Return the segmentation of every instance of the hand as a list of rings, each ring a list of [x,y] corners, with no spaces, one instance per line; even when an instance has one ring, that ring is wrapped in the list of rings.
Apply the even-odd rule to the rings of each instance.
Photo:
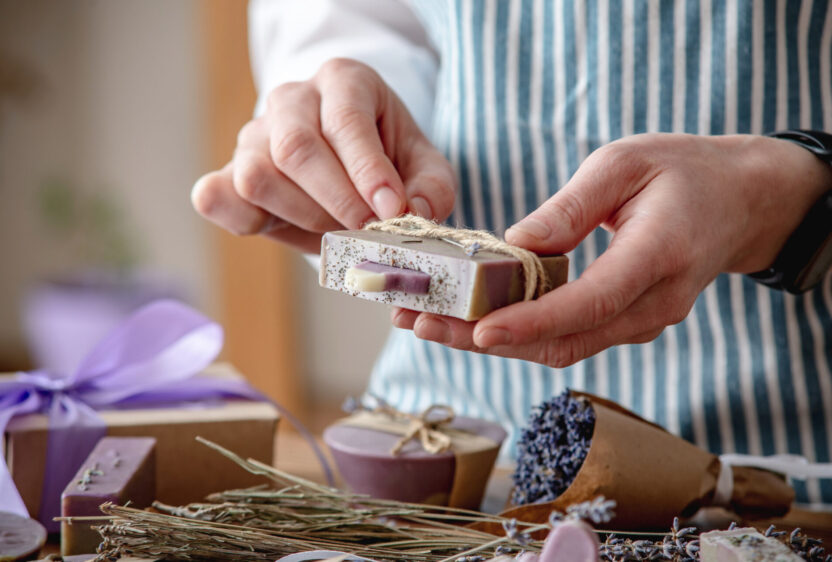
[[[263,234],[308,252],[319,253],[321,232],[338,229],[356,229],[372,219],[397,216],[407,210],[428,218],[444,219],[451,213],[455,196],[455,179],[449,164],[424,136],[400,100],[372,69],[358,62],[345,59],[335,59],[324,64],[314,77],[308,81],[281,85],[270,93],[266,113],[245,125],[240,132],[232,161],[221,169],[205,175],[196,182],[192,192],[193,205],[203,216],[236,234]]]
[[[575,280],[531,302],[518,303],[493,312],[475,323],[399,309],[392,311],[395,326],[414,330],[417,336],[457,348],[525,359],[562,368],[616,344],[645,342],[655,339],[666,326],[683,321],[700,292],[721,272],[751,273],[768,267],[814,201],[832,186],[832,169],[803,148],[783,140],[750,136],[703,137],[677,134],[650,134],[626,138],[601,148],[588,157],[570,181],[538,209],[506,232],[507,242],[544,254],[569,252],[598,225],[614,233],[610,246]]]

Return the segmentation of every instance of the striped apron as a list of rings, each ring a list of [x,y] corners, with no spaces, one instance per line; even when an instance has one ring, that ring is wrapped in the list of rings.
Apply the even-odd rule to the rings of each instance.
[[[541,204],[564,184],[591,151],[620,137],[643,132],[683,132],[701,134],[759,133],[787,128],[832,129],[832,2],[823,0],[411,0],[441,58],[431,138],[453,164],[461,185],[451,223],[500,233]],[[590,391],[612,399],[714,453],[802,454],[811,461],[829,462],[832,449],[832,275],[826,275],[820,287],[800,297],[764,288],[741,275],[723,274],[703,291],[686,320],[665,330],[657,340],[646,344],[618,346],[564,369],[460,351],[415,338],[410,331],[394,330],[372,373],[369,390],[405,410],[420,410],[433,403],[448,403],[459,413],[500,421],[511,433],[504,454],[514,456],[514,443],[532,407],[568,387]],[[832,480],[794,482],[799,503],[832,509]],[[608,233],[598,228],[571,254],[574,277],[608,246]]]

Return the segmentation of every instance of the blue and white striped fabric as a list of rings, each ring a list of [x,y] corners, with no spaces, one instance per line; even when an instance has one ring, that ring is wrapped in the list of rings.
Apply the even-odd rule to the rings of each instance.
[[[759,133],[786,128],[832,129],[832,2],[824,0],[523,0],[501,1],[455,0],[412,0],[441,57],[432,137],[459,174],[461,189],[452,222],[500,232],[538,206],[564,184],[591,151],[615,139],[636,133],[661,131],[703,134]],[[613,399],[711,451],[759,454],[796,453],[818,462],[832,462],[832,276],[828,274],[819,288],[800,297],[763,288],[741,275],[722,275],[702,293],[688,318],[648,344],[619,346],[561,371],[522,361],[466,353],[416,339],[410,332],[395,330],[373,373],[370,389],[406,410],[418,410],[432,403],[448,403],[459,413],[496,419],[511,429],[513,443],[532,406],[568,387],[584,389]],[[607,234],[599,228],[572,253],[573,274],[579,274],[608,244]],[[832,507],[832,481],[795,483],[800,503]]]

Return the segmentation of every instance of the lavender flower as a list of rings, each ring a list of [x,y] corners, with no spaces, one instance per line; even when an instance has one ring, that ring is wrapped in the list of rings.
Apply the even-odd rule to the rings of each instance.
[[[560,395],[539,405],[534,409],[518,443],[518,463],[513,478],[515,486],[511,501],[517,505],[554,500],[565,491],[575,478],[585,459],[589,449],[595,421],[595,415],[589,402],[584,399],[572,397],[567,389]]]
[[[343,402],[341,408],[343,412],[348,414],[352,414],[363,408],[360,402],[356,397],[352,396],[347,396]]]
[[[503,521],[503,527],[506,534],[510,539],[521,546],[528,546],[531,542],[532,539],[528,533],[520,532],[517,527],[517,523],[516,519],[512,519],[509,521]]]
[[[587,521],[591,521],[596,524],[607,523],[614,517],[614,509],[616,506],[616,500],[607,500],[602,494],[592,500],[570,505],[567,509],[567,515],[573,518],[582,519]]]

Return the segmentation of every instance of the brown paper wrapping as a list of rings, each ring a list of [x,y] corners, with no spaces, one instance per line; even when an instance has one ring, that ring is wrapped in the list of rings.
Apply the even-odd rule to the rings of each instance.
[[[270,403],[230,400],[219,404],[202,407],[102,410],[97,413],[107,424],[107,435],[119,437],[148,436],[157,439],[156,499],[176,506],[201,500],[210,493],[230,489],[247,487],[266,482],[264,478],[236,469],[229,465],[229,461],[195,440],[198,435],[233,450],[245,458],[253,458],[272,465],[274,461],[274,445],[278,414]],[[5,436],[6,461],[14,481],[31,516],[36,518],[40,507],[48,436],[48,418],[44,415],[32,414],[14,418],[8,427]],[[229,365],[213,365],[205,373],[225,377],[240,377]]]
[[[712,503],[720,465],[719,458],[610,401],[589,394],[573,392],[573,396],[587,398],[591,402],[596,418],[590,449],[574,481],[556,500],[511,508],[504,512],[504,516],[528,522],[545,522],[553,510],[564,511],[572,504],[590,500],[600,495],[616,501],[615,518],[605,527],[621,530],[666,530],[676,516],[690,516],[701,507]],[[781,477],[766,471],[744,467],[733,467],[735,483],[730,506],[739,514],[746,517],[774,516],[786,513],[794,499],[794,491]],[[503,531],[495,527],[484,529],[499,535]]]

